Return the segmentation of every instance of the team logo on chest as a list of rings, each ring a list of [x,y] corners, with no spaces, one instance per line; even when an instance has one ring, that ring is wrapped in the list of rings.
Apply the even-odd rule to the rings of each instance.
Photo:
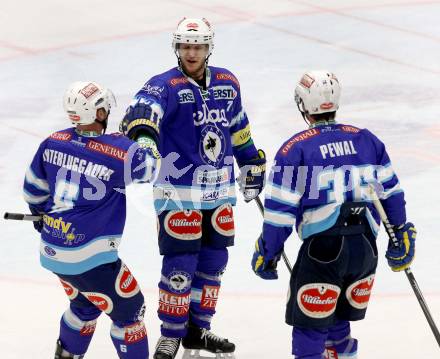
[[[214,126],[210,125],[205,127],[201,132],[200,153],[201,157],[204,161],[206,163],[213,166],[217,166],[220,161],[224,158],[225,153],[226,143],[224,135],[221,130]]]

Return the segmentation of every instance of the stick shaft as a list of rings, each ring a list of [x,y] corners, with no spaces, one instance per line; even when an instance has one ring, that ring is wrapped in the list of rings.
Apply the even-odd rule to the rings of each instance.
[[[413,273],[410,268],[405,269],[405,273],[410,284],[426,318],[436,340],[438,345],[440,346],[440,333],[433,319],[427,304],[420,289]],[[375,207],[379,214],[389,238],[397,246],[397,239],[394,232],[393,228],[388,219],[384,209],[374,189],[374,187],[370,187],[372,200]]]
[[[42,219],[42,216],[34,215],[30,214],[26,214],[16,213],[5,212],[4,215],[4,219],[7,220],[14,220],[33,221],[38,221]]]

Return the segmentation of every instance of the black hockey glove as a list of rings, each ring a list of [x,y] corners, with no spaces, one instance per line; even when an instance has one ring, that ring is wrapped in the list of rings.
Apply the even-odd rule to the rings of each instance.
[[[41,219],[38,221],[33,221],[33,225],[36,231],[38,231],[40,234],[42,230],[44,225],[44,223],[42,217],[42,215],[45,213],[40,212],[37,208],[31,205],[29,205],[29,208],[32,214],[37,216],[41,216]]]
[[[410,221],[394,230],[396,238],[398,241],[398,246],[395,246],[391,240],[389,241],[388,248],[385,255],[392,270],[396,272],[402,271],[409,268],[414,258],[415,252],[415,243],[417,232],[414,226]]]
[[[161,119],[157,109],[155,111],[153,106],[142,103],[136,103],[135,105],[128,108],[124,117],[119,126],[119,131],[132,140],[136,140],[141,135],[145,135],[153,139],[157,143],[159,135],[159,123]]]
[[[263,190],[265,183],[266,159],[265,154],[263,150],[259,149],[258,152],[259,157],[250,160],[239,164],[240,170],[240,174],[237,180],[240,190],[243,194],[245,202],[249,202],[257,197]]]

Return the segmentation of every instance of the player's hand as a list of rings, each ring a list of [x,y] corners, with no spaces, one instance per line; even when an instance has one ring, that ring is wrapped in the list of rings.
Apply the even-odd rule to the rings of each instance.
[[[40,221],[33,221],[33,225],[36,231],[40,233],[41,233],[42,230],[44,225],[43,219],[38,220]],[[36,207],[29,205],[30,210],[33,215],[41,216],[45,213],[41,213]]]
[[[409,222],[394,230],[398,242],[398,246],[395,246],[391,240],[389,241],[388,248],[385,255],[388,261],[388,264],[394,272],[402,271],[409,268],[414,258],[415,252],[415,243],[417,232],[414,225],[410,222]]]
[[[245,202],[249,202],[257,197],[263,190],[265,183],[266,159],[264,151],[260,149],[258,152],[259,157],[240,164],[240,175],[237,179],[240,190],[243,194]]]
[[[263,279],[268,280],[273,280],[278,279],[277,266],[278,260],[279,262],[280,257],[278,256],[274,258],[266,258],[264,251],[264,245],[261,234],[255,244],[255,251],[253,255],[251,265],[252,263],[252,268],[256,275],[257,275]]]

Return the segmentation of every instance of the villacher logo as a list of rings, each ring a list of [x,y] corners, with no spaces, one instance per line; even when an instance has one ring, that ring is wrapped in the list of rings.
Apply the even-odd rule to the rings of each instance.
[[[167,233],[173,237],[183,240],[193,240],[201,238],[202,234],[202,216],[201,212],[197,210],[175,211],[173,210],[168,213],[165,218],[165,229]]]
[[[326,283],[313,283],[302,286],[299,290],[297,296],[297,302],[302,312],[306,315],[313,318],[325,318],[331,315],[335,311],[338,298],[340,293],[340,289],[338,286]]]
[[[215,230],[221,234],[225,236],[233,236],[235,233],[235,229],[233,215],[232,204],[227,203],[218,207],[213,214],[211,218],[211,223]]]
[[[357,309],[366,309],[368,305],[369,300],[374,282],[374,274],[369,276],[354,283],[348,287],[345,294],[347,299],[352,306]]]
[[[126,265],[122,264],[118,275],[115,284],[115,289],[118,294],[119,295],[124,298],[129,298],[134,296],[141,290],[136,280]]]

